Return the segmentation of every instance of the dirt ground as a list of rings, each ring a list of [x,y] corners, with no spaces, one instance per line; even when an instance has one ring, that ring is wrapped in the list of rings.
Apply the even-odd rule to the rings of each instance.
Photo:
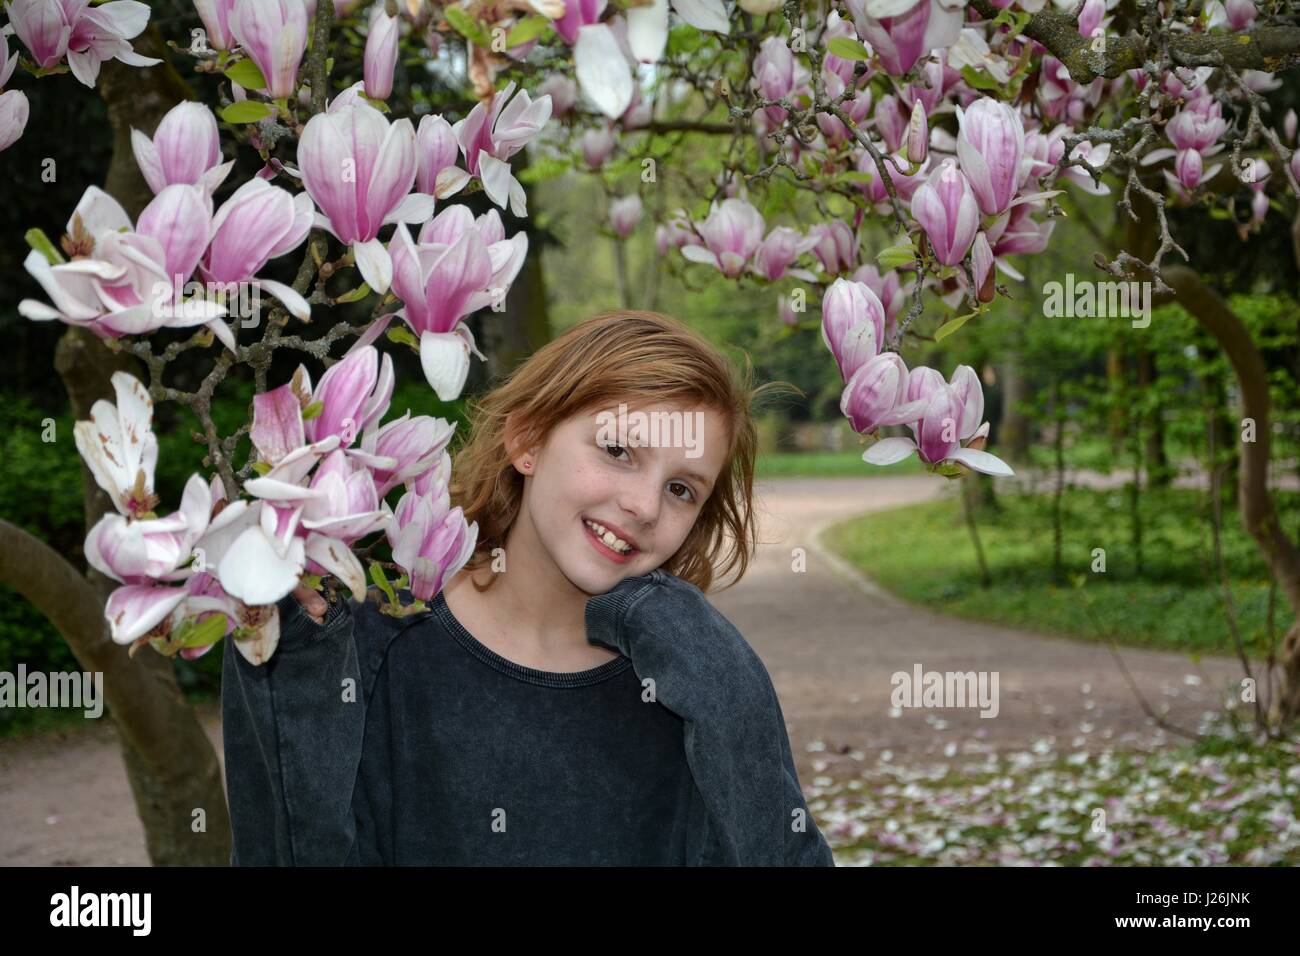
[[[968,740],[1011,750],[1158,746],[1166,737],[1145,714],[1106,646],[948,618],[887,597],[819,545],[820,532],[831,524],[860,513],[920,502],[945,492],[947,483],[924,476],[900,477],[777,479],[757,483],[763,546],[742,583],[711,598],[762,657],[778,691],[801,781],[854,773],[888,749],[898,759],[940,754]],[[113,726],[110,721],[91,721],[83,728],[19,740],[0,740],[0,865],[148,865],[148,859]],[[1236,662],[1209,658],[1196,665],[1176,654],[1123,649],[1122,657],[1131,677],[1155,709],[1177,725],[1193,728],[1240,674]],[[978,708],[891,709],[891,674],[912,671],[918,663],[924,671],[986,671],[999,673],[1000,709],[995,718],[980,718]],[[220,756],[221,734],[218,708],[200,707],[201,720]]]

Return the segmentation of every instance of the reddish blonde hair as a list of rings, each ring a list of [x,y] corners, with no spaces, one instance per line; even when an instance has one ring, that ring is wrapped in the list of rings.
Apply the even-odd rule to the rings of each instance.
[[[744,574],[757,547],[753,500],[753,475],[759,440],[752,416],[756,401],[769,389],[790,383],[772,382],[752,390],[753,370],[746,355],[742,375],[702,336],[668,315],[647,311],[610,310],[585,320],[535,352],[486,394],[467,403],[470,429],[462,447],[456,452],[449,489],[453,505],[462,507],[466,521],[479,523],[475,552],[465,566],[472,572],[490,563],[493,549],[502,547],[520,510],[524,478],[514,467],[507,441],[517,450],[542,445],[553,428],[575,415],[623,401],[631,405],[669,403],[717,409],[727,421],[730,446],[717,480],[680,549],[660,567],[708,592],[715,579],[737,568],[733,586]],[[496,579],[494,574],[485,586],[475,588],[485,592]]]

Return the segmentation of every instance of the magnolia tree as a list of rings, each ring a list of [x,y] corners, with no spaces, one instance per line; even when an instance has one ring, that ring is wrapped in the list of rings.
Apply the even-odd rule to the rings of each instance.
[[[275,603],[299,585],[346,588],[361,599],[372,579],[389,614],[419,611],[471,554],[478,532],[449,501],[451,424],[431,417],[390,416],[394,347],[415,350],[428,385],[445,401],[459,396],[477,347],[465,319],[499,305],[529,253],[526,234],[506,235],[501,214],[528,216],[528,194],[510,160],[526,146],[552,171],[576,168],[605,175],[640,167],[641,190],[610,198],[609,234],[622,241],[641,228],[652,183],[698,140],[708,140],[719,174],[655,224],[658,250],[674,268],[772,288],[783,320],[796,331],[809,298],[821,302],[820,343],[844,380],[840,410],[866,443],[864,463],[883,466],[914,455],[940,476],[1012,473],[988,450],[981,380],[972,368],[934,369],[908,362],[911,339],[942,339],[1021,292],[1017,257],[1044,251],[1075,193],[1107,194],[1134,225],[1126,252],[1093,256],[1098,278],[1148,283],[1158,295],[1176,295],[1223,347],[1237,373],[1253,440],[1241,446],[1241,514],[1293,607],[1300,608],[1300,552],[1280,528],[1266,482],[1270,434],[1266,367],[1243,325],[1191,267],[1166,214],[1175,207],[1218,206],[1248,238],[1269,216],[1294,216],[1300,166],[1294,113],[1275,117],[1268,98],[1300,56],[1300,28],[1288,3],[1210,0],[847,0],[843,3],[763,0],[477,0],[463,3],[272,0],[198,0],[169,42],[171,60],[220,80],[216,102],[181,101],[152,128],[130,131],[132,157],[153,197],[133,219],[114,196],[90,183],[57,239],[30,230],[26,268],[45,293],[20,305],[28,320],[75,325],[144,367],[143,377],[122,371],[76,429],[76,446],[115,510],[94,521],[85,541],[88,563],[120,584],[103,607],[113,642],[196,658],[227,636],[255,664],[274,655],[280,627]],[[160,61],[133,51],[150,9],[131,0],[12,0],[0,54],[0,88],[20,70],[39,80],[68,71],[89,87],[108,58],[145,73]],[[191,476],[179,502],[160,502],[152,487],[158,446],[150,425],[155,402],[185,404],[199,422],[210,473]],[[417,114],[393,92],[399,65],[466,92],[464,111]],[[256,392],[249,421],[222,435],[210,415],[214,392],[242,365],[251,370]],[[1300,710],[1300,632],[1293,627],[1284,650],[1279,720]],[[0,92],[0,149],[21,137],[30,111],[23,91]],[[191,350],[207,350],[210,368],[194,392],[169,382],[169,366]],[[287,349],[329,365],[320,375],[302,364],[288,381],[268,382],[273,352]],[[287,255],[300,265],[291,284],[265,278],[267,263]],[[235,161],[256,156],[261,168],[244,182],[231,181]],[[462,199],[481,190],[493,207],[476,219]],[[338,321],[310,338],[301,326],[334,311]],[[274,301],[264,322],[243,321],[265,296]],[[349,293],[329,295],[339,276],[351,276]],[[246,462],[233,459],[245,435],[253,450]],[[341,307],[372,305],[362,322]]]

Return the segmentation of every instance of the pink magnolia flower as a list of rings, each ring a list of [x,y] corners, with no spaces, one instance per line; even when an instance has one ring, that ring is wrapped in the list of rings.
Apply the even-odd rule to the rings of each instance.
[[[409,490],[400,500],[387,530],[394,562],[410,574],[410,591],[417,600],[429,601],[441,590],[445,583],[461,569],[473,554],[478,532],[477,521],[467,526],[461,507],[451,508],[446,487],[433,486],[423,496]]]
[[[455,431],[455,423],[429,416],[411,416],[409,409],[402,417],[377,428],[373,424],[362,436],[361,449],[368,454],[397,462],[393,467],[373,467],[373,475],[378,495],[382,498],[398,484],[408,483],[426,474],[439,463]]]
[[[136,54],[128,41],[139,35],[147,25],[150,13],[149,5],[133,0],[122,0],[91,6],[89,0],[12,0],[6,7],[14,32],[27,48],[39,67],[48,69],[57,65],[66,54],[70,69],[76,78],[86,86],[94,87],[102,61],[114,58],[129,65],[143,67],[155,65],[163,61]]]
[[[478,176],[491,201],[501,208],[508,206],[517,217],[527,216],[526,195],[522,186],[513,176],[508,160],[538,134],[550,118],[551,102],[549,96],[542,96],[534,102],[522,88],[515,96],[517,84],[512,81],[505,89],[494,94],[489,107],[480,101],[467,117],[452,126],[466,163],[466,170],[458,170],[459,178],[448,182],[445,195],[453,195],[473,176]]]
[[[394,16],[388,16],[382,5],[374,7],[363,55],[364,86],[368,97],[381,100],[388,98],[392,91],[399,41],[398,19]]]
[[[809,237],[814,252],[826,274],[833,275],[853,267],[856,257],[857,238],[852,228],[844,220],[836,219],[826,223],[817,223],[809,228]]]
[[[372,346],[364,346],[349,353],[327,370],[313,391],[311,404],[320,406],[319,413],[303,422],[306,442],[317,443],[338,435],[340,447],[345,448],[352,445],[362,432],[380,418],[388,408],[394,385],[391,357],[384,354],[381,367],[380,353]],[[303,385],[309,388],[310,382],[303,367]]]
[[[152,138],[133,128],[131,134],[133,152],[146,182],[155,194],[168,185],[179,183],[203,186],[210,195],[226,178],[234,165],[234,160],[223,164],[217,122],[210,109],[204,104],[188,100],[172,108],[161,120]]]
[[[912,215],[924,229],[936,257],[942,264],[951,266],[960,263],[973,241],[979,226],[979,207],[967,179],[951,160],[946,160],[916,191],[911,202]]]
[[[563,117],[572,109],[577,99],[577,87],[573,80],[562,74],[553,73],[536,88],[540,96],[549,96],[552,103],[552,116],[557,117]]]
[[[1257,15],[1257,9],[1253,0],[1225,0],[1224,6],[1229,25],[1235,30],[1244,30],[1249,28],[1254,22]]]
[[[841,278],[834,281],[823,296],[821,329],[823,342],[832,353],[846,382],[868,361],[876,356],[884,343],[886,317],[884,308],[878,297],[866,284]]]
[[[909,127],[909,120],[896,96],[890,94],[880,98],[876,105],[874,116],[875,127],[891,153],[896,152],[902,147]]]
[[[965,111],[958,109],[960,131],[957,140],[957,156],[981,211],[987,214],[998,214],[1008,209],[1018,190],[1026,136],[1019,114],[1010,106],[988,97],[981,97]]]
[[[599,169],[613,152],[616,146],[616,140],[611,128],[607,125],[596,129],[590,129],[584,134],[579,143],[585,161],[590,169]]]
[[[609,216],[611,225],[615,233],[621,238],[627,238],[635,229],[643,214],[643,202],[636,192],[612,201],[609,208]]]
[[[1084,0],[1078,14],[1078,31],[1081,36],[1092,37],[1095,30],[1101,26],[1103,17],[1106,11],[1106,5],[1105,0]]]
[[[455,170],[459,147],[451,126],[441,115],[427,115],[421,118],[417,131],[416,142],[417,165],[416,178],[416,188],[419,193],[438,196],[438,180],[443,170]]]
[[[238,0],[194,0],[194,5],[205,29],[208,44],[214,49],[220,51],[230,51],[238,44],[229,28],[229,19]]]
[[[898,273],[890,269],[883,277],[875,264],[865,264],[857,269],[851,276],[852,281],[864,284],[875,294],[884,307],[886,320],[885,327],[887,331],[892,328],[904,304],[906,297]]]
[[[99,487],[107,494],[120,515],[130,518],[138,518],[152,511],[156,502],[153,492],[158,443],[152,428],[152,401],[145,386],[128,372],[117,371],[111,377],[117,404],[101,399],[92,404],[89,421],[76,422],[73,441]]]
[[[254,178],[243,185],[218,209],[212,221],[212,236],[207,250],[199,264],[199,270],[205,281],[227,284],[249,282],[277,297],[295,317],[305,320],[310,319],[310,304],[292,288],[276,281],[256,277],[270,259],[284,255],[301,246],[310,231],[315,213],[310,197],[305,192],[294,196],[262,179]]]
[[[806,281],[816,281],[816,276],[808,270],[790,268],[799,257],[814,248],[820,240],[816,235],[803,236],[793,228],[782,226],[773,229],[755,252],[751,270],[757,275],[769,281],[774,281],[786,276],[802,279]]]
[[[306,123],[299,146],[299,159],[304,187],[323,213],[316,222],[352,248],[359,270],[371,290],[387,293],[392,281],[393,263],[377,233],[385,224],[397,222],[425,222],[433,213],[434,197],[410,191],[417,173],[415,131],[409,119],[404,118],[390,124],[383,114],[360,98],[360,82],[335,98],[326,111],[315,115]]]
[[[920,165],[914,173],[908,174],[904,171],[911,168],[907,158],[899,153],[891,156],[882,157],[900,201],[910,201],[925,180],[929,161]],[[869,182],[857,184],[878,212],[887,213],[891,212],[891,201],[880,170],[869,152],[864,149],[859,152],[855,168],[858,172],[865,173],[871,177]]]
[[[268,95],[278,99],[293,96],[298,90],[297,72],[306,49],[308,37],[308,20],[306,8],[302,0],[237,0],[228,18],[230,32],[266,78]]]
[[[735,198],[728,198],[719,203],[715,200],[705,221],[696,226],[706,245],[688,245],[681,247],[683,256],[692,261],[713,265],[729,278],[735,278],[741,274],[763,240],[765,227],[761,214],[746,200]]]
[[[484,359],[475,346],[472,332],[459,320],[478,309],[502,300],[519,271],[527,254],[527,236],[522,232],[507,240],[498,212],[493,208],[476,220],[464,205],[450,206],[422,228],[417,246],[403,224],[399,226],[388,249],[394,269],[393,290],[403,302],[401,310],[383,315],[352,345],[351,353],[378,339],[394,318],[402,318],[419,338],[421,361],[427,380],[445,402],[458,397],[468,374],[470,353]]]
[[[796,87],[796,62],[784,36],[771,34],[764,40],[754,61],[754,72],[753,85],[762,97],[769,100],[779,100],[792,94]],[[783,124],[788,110],[778,106],[768,106],[763,110],[774,125]]]
[[[19,139],[24,132],[29,116],[29,102],[24,92],[17,90],[11,90],[0,94],[0,151],[6,149]]]
[[[18,51],[10,51],[7,38],[4,32],[0,32],[0,90],[7,83],[17,66],[20,58]]]
[[[903,460],[916,451],[926,464],[938,465],[947,462],[961,463],[976,471],[992,475],[1012,475],[1012,470],[997,457],[976,448],[988,435],[988,423],[981,424],[984,407],[982,388],[977,375],[969,366],[959,366],[948,383],[934,382],[931,376],[923,379],[916,401],[907,403],[912,409],[922,406],[919,416],[908,422],[915,438],[890,437],[880,440],[864,452],[863,459],[871,464],[886,465]]]
[[[877,55],[885,72],[898,77],[907,73],[919,59],[933,49],[950,47],[960,35],[966,0],[846,0],[860,38],[870,44]]]
[[[502,298],[519,271],[527,251],[527,234],[520,233],[506,241],[495,209],[475,221],[466,206],[452,206],[422,229],[417,246],[404,227],[399,227],[389,248],[394,262],[394,290],[403,303],[403,308],[382,318],[374,327],[384,327],[394,316],[402,318],[419,339],[421,363],[429,383],[445,402],[458,397],[467,377],[471,353],[483,359],[475,346],[473,335],[460,319]]]
[[[87,328],[103,338],[142,334],[163,327],[182,328],[207,323],[220,336],[224,308],[199,296],[185,301],[181,294],[207,244],[212,216],[211,198],[198,186],[176,184],[164,188],[142,212],[135,229],[117,201],[95,187],[88,188],[65,228],[83,254],[72,261],[51,264],[42,253],[32,250],[23,266],[42,286],[54,305],[27,299],[19,303],[19,313],[35,321],[57,320]]]
[[[920,409],[906,401],[908,371],[901,357],[895,352],[883,352],[868,360],[849,377],[841,397],[840,411],[849,419],[852,429],[860,434],[870,434],[885,425],[903,424],[915,416]]]

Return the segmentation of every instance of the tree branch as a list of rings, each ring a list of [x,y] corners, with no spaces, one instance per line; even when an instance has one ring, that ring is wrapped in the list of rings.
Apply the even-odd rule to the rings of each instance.
[[[1099,77],[1114,78],[1131,69],[1141,69],[1151,56],[1156,40],[1141,35],[1105,36],[1103,49],[1093,51],[1094,38],[1080,36],[1076,17],[1049,9],[1034,13],[1023,30],[1023,35],[1040,43],[1064,64],[1075,82],[1086,85]],[[1170,58],[1178,65],[1191,66],[1220,57],[1223,64],[1236,68],[1276,72],[1300,63],[1300,26],[1261,26],[1249,31],[1223,34],[1179,34],[1167,38]],[[982,17],[995,18],[1000,11],[988,0],[971,0],[970,4]]]

